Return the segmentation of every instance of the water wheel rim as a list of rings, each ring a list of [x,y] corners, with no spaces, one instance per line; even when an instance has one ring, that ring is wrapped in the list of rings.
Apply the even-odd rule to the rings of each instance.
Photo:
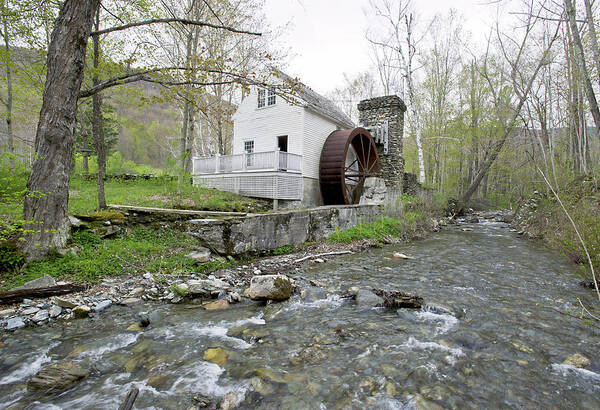
[[[321,155],[320,172],[319,176],[321,192],[324,204],[328,205],[341,204],[353,204],[358,203],[363,189],[365,180],[369,177],[379,176],[380,171],[379,156],[374,140],[368,131],[363,128],[333,131],[325,142]],[[353,152],[356,156],[348,163],[349,152]]]

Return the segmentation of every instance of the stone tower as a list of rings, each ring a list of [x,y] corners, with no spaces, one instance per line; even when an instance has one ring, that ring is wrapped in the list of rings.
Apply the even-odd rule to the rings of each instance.
[[[406,105],[397,95],[392,95],[363,100],[358,105],[360,126],[369,127],[374,127],[382,125],[387,119],[388,123],[388,153],[384,155],[383,146],[378,144],[378,151],[381,165],[382,177],[385,182],[387,189],[387,202],[396,201],[400,196],[402,192],[403,177],[404,173],[403,142],[404,114],[406,110]]]

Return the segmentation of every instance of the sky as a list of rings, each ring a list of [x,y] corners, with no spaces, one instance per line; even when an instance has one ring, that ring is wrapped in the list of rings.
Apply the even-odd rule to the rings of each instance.
[[[290,56],[285,72],[298,78],[319,93],[326,94],[337,86],[342,85],[344,72],[350,75],[367,70],[371,64],[369,46],[364,34],[369,28],[369,18],[364,14],[369,7],[369,0],[266,0],[265,13],[270,26],[288,25],[279,42],[290,48]],[[464,28],[475,38],[485,38],[496,15],[496,7],[489,5],[490,0],[413,0],[413,6],[420,21],[430,21],[436,13],[446,14],[452,7],[458,12],[464,22]]]

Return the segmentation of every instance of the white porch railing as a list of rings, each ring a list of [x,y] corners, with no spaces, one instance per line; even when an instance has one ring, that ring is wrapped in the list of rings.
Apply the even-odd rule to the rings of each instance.
[[[238,172],[255,171],[277,171],[302,172],[302,157],[301,155],[280,151],[271,151],[267,152],[247,153],[233,155],[227,155],[211,157],[193,157],[193,175],[214,174],[222,174]]]

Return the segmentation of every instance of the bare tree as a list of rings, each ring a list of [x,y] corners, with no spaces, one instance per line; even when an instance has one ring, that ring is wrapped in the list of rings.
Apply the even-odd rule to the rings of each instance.
[[[395,55],[394,60],[380,61],[386,65],[393,61],[400,66],[406,83],[408,94],[409,120],[415,139],[417,150],[419,169],[419,182],[424,183],[426,179],[425,166],[421,134],[421,126],[420,115],[416,100],[416,86],[414,77],[415,67],[415,61],[417,41],[415,37],[415,19],[414,14],[410,12],[411,2],[407,1],[372,0],[370,4],[375,15],[383,21],[384,32],[367,36],[370,43],[377,47],[392,50]],[[387,70],[394,69],[392,65]]]
[[[492,95],[496,116],[501,128],[501,135],[487,153],[470,185],[461,196],[459,202],[464,205],[468,202],[496,160],[504,145],[512,133],[520,115],[522,108],[530,94],[532,88],[538,74],[543,67],[550,63],[550,54],[552,47],[558,36],[560,28],[560,22],[555,24],[555,30],[545,42],[543,49],[537,56],[531,57],[533,51],[528,49],[529,40],[533,37],[535,25],[542,21],[539,16],[544,5],[540,5],[541,10],[535,10],[532,1],[528,6],[528,12],[523,23],[523,35],[520,41],[500,32],[499,27],[495,30],[501,54],[508,67],[507,78],[516,98],[513,100],[505,95],[504,90],[507,84],[502,79],[495,83],[489,70],[490,58],[489,51],[491,39],[488,43],[488,51],[485,56],[484,65],[481,75],[486,79]],[[512,55],[505,44],[507,42],[515,47]],[[526,56],[531,56],[528,62]]]
[[[590,110],[597,130],[600,132],[600,111],[594,90],[592,84],[579,29],[577,25],[575,8],[571,0],[564,0],[565,10],[570,27],[581,72],[583,76],[585,93],[588,101]],[[598,56],[597,64],[600,68],[600,52],[598,52],[598,47],[597,40],[595,37],[595,28],[593,28],[592,35],[594,39],[592,43],[595,55]],[[593,16],[591,13],[591,6],[590,8],[590,13],[588,16],[588,26],[593,26]]]

